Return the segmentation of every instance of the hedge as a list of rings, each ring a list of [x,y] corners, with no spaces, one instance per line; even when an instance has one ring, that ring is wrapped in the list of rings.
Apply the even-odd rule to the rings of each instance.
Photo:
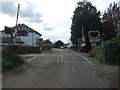
[[[19,47],[19,50],[17,52],[17,53],[22,54],[37,53],[40,53],[41,52],[40,47],[27,46],[23,46]]]
[[[99,46],[94,48],[89,52],[90,56],[91,56],[95,57],[104,62],[107,62],[111,64],[120,64],[120,37],[115,37],[117,38],[114,38],[111,40],[104,42]]]
[[[6,71],[13,69],[23,64],[24,62],[21,57],[17,54],[12,52],[11,51],[7,46],[6,48],[2,49],[2,70],[3,72]]]

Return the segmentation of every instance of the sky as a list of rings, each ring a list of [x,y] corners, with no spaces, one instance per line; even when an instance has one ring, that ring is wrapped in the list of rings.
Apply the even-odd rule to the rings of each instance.
[[[77,2],[82,0],[0,0],[0,21],[1,19],[0,26],[0,30],[1,32],[4,28],[4,26],[8,26],[11,27],[15,26],[18,3],[20,4],[20,9],[18,21],[19,24],[25,24],[31,28],[35,30],[41,34],[42,34],[42,37],[44,40],[49,39],[53,42],[55,42],[59,40],[63,41],[64,43],[68,43],[69,37],[70,39],[71,33],[69,32],[71,32],[70,28],[72,23],[73,11],[75,10]],[[99,10],[103,13],[109,7],[110,3],[117,2],[120,0],[89,0],[95,7],[96,5],[97,10]]]

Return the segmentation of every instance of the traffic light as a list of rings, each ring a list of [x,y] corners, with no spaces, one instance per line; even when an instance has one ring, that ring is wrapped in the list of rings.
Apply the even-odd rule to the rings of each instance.
[[[5,34],[13,34],[14,30],[13,28],[5,26],[5,30],[4,28],[5,32]]]

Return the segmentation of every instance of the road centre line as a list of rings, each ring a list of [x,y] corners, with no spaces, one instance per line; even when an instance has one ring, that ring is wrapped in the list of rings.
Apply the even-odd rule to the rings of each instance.
[[[63,61],[63,54],[60,54],[60,55],[58,59],[57,63],[62,63]]]
[[[58,64],[60,62],[61,54],[60,55],[57,62]]]
[[[92,65],[95,65],[93,63],[88,60],[88,59],[83,56],[79,54],[79,55]]]
[[[61,59],[60,63],[63,63],[63,54],[61,55]]]

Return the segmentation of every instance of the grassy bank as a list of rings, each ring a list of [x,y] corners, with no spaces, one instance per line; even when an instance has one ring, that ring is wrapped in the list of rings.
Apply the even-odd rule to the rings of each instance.
[[[11,70],[23,64],[24,62],[19,55],[15,54],[12,55],[8,57],[3,57],[2,60],[2,69],[3,73],[5,71]]]
[[[2,51],[2,72],[8,71],[13,69],[23,64],[24,62],[21,57],[17,54],[13,52],[11,52],[9,48],[3,48]]]

